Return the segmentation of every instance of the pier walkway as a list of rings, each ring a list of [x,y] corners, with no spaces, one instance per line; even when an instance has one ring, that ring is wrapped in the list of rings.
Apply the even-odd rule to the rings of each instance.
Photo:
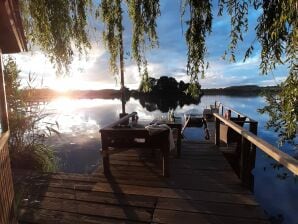
[[[102,168],[91,174],[66,174],[62,173],[52,174],[35,174],[22,181],[22,185],[28,185],[27,197],[19,202],[19,223],[62,223],[67,224],[80,223],[84,224],[99,223],[165,223],[178,224],[182,223],[193,224],[224,224],[244,224],[269,223],[262,209],[256,202],[252,193],[242,186],[240,181],[218,148],[213,142],[196,142],[182,141],[181,158],[170,157],[170,177],[166,178],[162,176],[159,151],[154,151],[153,156],[151,150],[137,149],[131,148],[110,156],[111,176],[107,177],[103,176]]]

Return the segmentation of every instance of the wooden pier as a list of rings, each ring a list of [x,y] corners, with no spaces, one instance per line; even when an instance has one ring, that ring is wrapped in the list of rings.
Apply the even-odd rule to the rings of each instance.
[[[235,223],[239,224],[269,223],[262,209],[255,200],[251,192],[244,187],[216,145],[212,142],[194,142],[182,141],[181,158],[177,158],[174,154],[170,156],[169,168],[171,173],[170,177],[163,177],[161,168],[160,151],[156,150],[153,154],[151,150],[131,148],[110,156],[110,176],[106,178],[101,167],[92,174],[66,174],[62,173],[52,174],[30,174],[26,180],[22,179],[22,185],[28,186],[27,197],[21,200],[19,211],[19,223],[63,223],[67,224],[80,223],[88,224],[95,223],[180,223],[211,224],[224,223],[231,224]]]

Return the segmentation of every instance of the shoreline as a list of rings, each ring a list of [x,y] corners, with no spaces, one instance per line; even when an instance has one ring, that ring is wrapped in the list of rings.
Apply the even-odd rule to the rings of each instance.
[[[110,89],[92,90],[72,90],[64,92],[61,92],[50,89],[34,89],[30,90],[23,90],[22,93],[25,97],[30,99],[30,101],[44,101],[59,97],[68,97],[76,99],[95,99],[99,98],[104,99],[110,99],[121,98],[121,90]],[[254,96],[260,96],[264,92],[275,93],[279,91],[279,87],[275,86],[269,86],[263,87],[251,85],[245,86],[234,86],[223,88],[202,89],[202,95],[209,96],[219,95],[230,96],[245,96],[249,97]],[[153,95],[150,93],[143,93],[137,90],[133,90],[125,89],[126,94],[126,98],[132,97],[137,98],[147,97]],[[184,97],[189,98],[193,98],[187,95],[183,96],[178,93],[176,98]]]

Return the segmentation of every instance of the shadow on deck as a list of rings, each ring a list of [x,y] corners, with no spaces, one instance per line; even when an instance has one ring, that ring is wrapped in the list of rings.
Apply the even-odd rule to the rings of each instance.
[[[250,192],[245,189],[220,151],[210,142],[191,142],[183,141],[182,146],[182,155],[179,160],[172,156],[170,162],[171,177],[167,178],[162,177],[158,150],[153,157],[151,150],[137,149],[129,149],[111,156],[111,176],[105,177],[102,173],[102,168],[91,174],[68,174],[60,173],[54,174],[32,175],[23,182],[29,186],[28,197],[21,202],[19,212],[20,223],[139,223],[198,223],[202,224],[217,223],[246,223],[250,224],[259,223],[269,223],[261,209]]]

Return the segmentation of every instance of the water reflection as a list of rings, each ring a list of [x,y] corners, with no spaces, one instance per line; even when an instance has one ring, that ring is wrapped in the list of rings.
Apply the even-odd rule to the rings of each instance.
[[[62,137],[49,139],[61,160],[61,170],[68,172],[91,172],[100,162],[100,142],[99,129],[118,119],[121,108],[121,101],[117,99],[113,100],[91,99],[93,100],[75,100],[63,98],[54,100],[47,105],[47,110],[57,112],[50,117],[51,121],[57,120],[60,126],[60,132],[62,132]],[[276,176],[280,174],[289,172],[284,169],[273,169],[272,164],[274,162],[258,149],[254,172],[255,180],[255,195],[257,200],[270,216],[275,217],[275,221],[284,219],[283,223],[296,224],[298,219],[298,181],[291,175],[283,181]],[[203,96],[198,104],[186,104],[180,105],[176,102],[175,107],[171,103],[171,108],[175,108],[176,115],[181,115],[187,111],[192,110],[198,110],[200,113],[205,108],[214,103],[215,100],[220,101],[240,112],[258,121],[258,135],[277,147],[278,136],[277,134],[264,128],[265,124],[268,119],[267,115],[261,115],[257,112],[257,108],[262,108],[265,104],[263,97],[239,97],[217,96]],[[145,100],[140,102],[137,99],[131,98],[126,102],[126,113],[136,111],[141,119],[151,120],[162,115],[168,111],[168,106],[164,107],[155,102],[155,103]],[[200,133],[200,129],[193,128],[186,130],[185,134],[188,139],[196,140],[203,137]],[[295,152],[291,145],[285,145],[281,149],[291,154]]]
[[[147,94],[145,95],[140,95],[134,96],[134,98],[139,100],[139,102],[146,110],[150,112],[158,110],[165,113],[172,109],[177,109],[178,107],[182,107],[186,105],[196,104],[196,105],[200,103],[200,101],[201,97],[194,98],[184,95],[176,95],[174,94],[170,96],[156,95],[151,94]]]

